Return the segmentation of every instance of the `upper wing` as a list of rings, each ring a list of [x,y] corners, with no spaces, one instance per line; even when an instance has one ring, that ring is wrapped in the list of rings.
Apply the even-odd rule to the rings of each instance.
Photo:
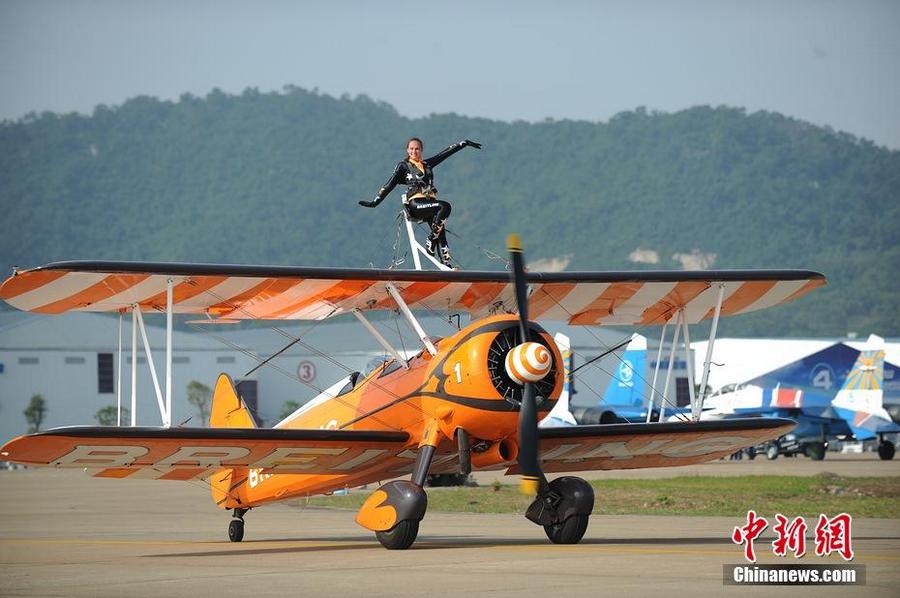
[[[0,286],[0,297],[20,310],[52,314],[74,311],[122,312],[137,304],[144,311],[165,310],[167,281],[173,280],[173,311],[227,319],[293,319],[318,320],[356,310],[393,309],[395,304],[385,289],[392,283],[412,309],[467,311],[472,317],[515,311],[514,291],[507,272],[444,272],[193,264],[116,262],[61,262],[15,273]],[[688,323],[695,323],[712,315],[721,283],[725,289],[721,315],[742,314],[790,301],[827,282],[822,274],[803,270],[730,270],[722,271],[652,271],[528,273],[531,319],[562,320],[574,325],[587,324],[643,325],[667,322],[676,311],[684,307]]]
[[[0,459],[33,465],[92,469],[97,477],[131,477],[182,480],[204,477],[222,468],[246,467],[266,473],[348,474],[362,470],[382,472],[408,468],[416,456],[405,449],[409,436],[406,432],[379,431],[205,428],[134,428],[78,426],[55,429],[13,439],[0,449]]]
[[[540,429],[542,468],[546,473],[559,472],[645,468],[687,465],[714,460],[731,454],[740,449],[755,445],[785,434],[796,425],[792,420],[773,418],[750,418],[704,422],[596,425]],[[518,473],[518,465],[512,465],[506,473]]]

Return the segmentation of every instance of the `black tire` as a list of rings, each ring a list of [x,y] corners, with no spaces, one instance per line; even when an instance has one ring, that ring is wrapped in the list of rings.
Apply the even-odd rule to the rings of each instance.
[[[779,451],[777,445],[773,444],[769,444],[766,448],[766,456],[768,460],[775,460],[779,455]]]
[[[895,455],[895,446],[893,442],[887,441],[882,441],[878,446],[878,453],[881,460],[892,460]]]
[[[826,448],[824,444],[825,443],[817,442],[806,444],[804,448],[805,455],[813,460],[819,461],[824,460],[826,452]]]
[[[228,537],[231,542],[238,542],[242,541],[244,534],[244,521],[237,519],[233,519],[230,523],[228,529]]]
[[[750,447],[746,449],[745,450],[745,451],[749,460],[753,460],[757,457],[757,452],[755,447]]]
[[[589,515],[575,515],[560,524],[553,524],[544,526],[545,533],[550,540],[556,544],[577,544],[583,537],[586,531],[589,519]]]
[[[376,532],[376,537],[385,548],[392,550],[404,550],[409,548],[414,542],[417,536],[419,527],[419,521],[411,520],[400,521],[393,529],[383,532]]]

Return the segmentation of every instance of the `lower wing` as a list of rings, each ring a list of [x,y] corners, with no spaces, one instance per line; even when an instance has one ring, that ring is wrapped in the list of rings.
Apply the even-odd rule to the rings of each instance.
[[[159,479],[184,480],[205,477],[220,469],[246,467],[266,473],[347,474],[362,468],[393,470],[410,464],[415,455],[406,450],[409,436],[406,432],[383,431],[205,428],[134,428],[77,426],[55,429],[13,439],[0,449],[0,459],[31,465],[90,469],[96,477],[147,477]]]
[[[16,438],[0,448],[1,459],[32,465],[91,469],[96,477],[134,477],[177,480],[203,478],[222,468],[250,468],[265,473],[325,474],[351,474],[365,468],[374,478],[393,477],[409,470],[415,458],[415,450],[408,447],[408,433],[386,431],[202,428],[168,428],[67,427]],[[626,469],[686,465],[718,459],[739,450],[785,434],[796,425],[792,420],[777,418],[751,418],[714,421],[597,425],[540,429],[541,454],[544,472]],[[431,466],[430,473],[454,472],[459,465],[454,451],[442,446]],[[518,466],[510,461],[487,469],[507,468],[507,474],[518,473]]]
[[[540,429],[541,459],[546,473],[599,470],[630,469],[687,465],[714,460],[731,454],[740,449],[755,445],[785,434],[795,426],[795,421],[779,418],[748,418],[715,421],[621,424],[548,428]],[[508,474],[518,473],[518,466],[514,464],[507,469]]]

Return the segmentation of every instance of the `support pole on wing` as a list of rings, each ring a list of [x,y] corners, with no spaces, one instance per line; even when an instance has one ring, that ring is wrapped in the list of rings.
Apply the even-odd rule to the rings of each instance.
[[[681,316],[684,339],[683,343],[685,363],[687,372],[689,395],[690,404],[692,412],[695,410],[695,399],[696,401],[694,386],[693,366],[690,351],[690,345],[689,326],[686,315],[683,308],[681,309],[682,318]]]
[[[655,395],[657,392],[656,387],[659,371],[663,346],[665,342],[668,324],[668,319],[663,326],[660,337],[652,381],[650,389],[650,394],[646,420],[647,423],[651,423],[653,407],[655,403]]]
[[[172,419],[172,394],[173,374],[172,370],[173,354],[173,336],[172,332],[173,320],[173,282],[172,278],[168,278],[166,288],[166,387],[165,392],[166,418],[165,427],[171,427]]]
[[[419,323],[403,299],[400,293],[392,283],[388,283],[386,286],[388,292],[394,300],[403,314],[423,343],[426,349],[432,356],[436,355],[437,351],[435,347],[432,343]]]
[[[123,314],[121,310],[119,313],[118,330],[118,341],[117,364],[116,368],[117,372],[116,392],[117,398],[117,427],[121,426],[122,405],[121,402],[122,398],[121,393],[121,379],[122,347],[122,338]]]
[[[668,357],[667,371],[664,385],[662,401],[661,400],[660,412],[658,422],[664,421],[666,406],[668,402],[668,393],[672,375],[677,344],[679,340],[681,323],[683,316],[683,310],[679,310],[676,316],[673,334],[673,338]]]
[[[447,271],[452,270],[448,266],[444,265],[427,252],[423,246],[416,239],[412,221],[409,216],[407,195],[403,194],[401,198],[403,208],[401,213],[405,224],[410,245],[410,250],[412,254],[416,270],[422,270],[422,266],[420,254],[425,257],[440,270]]]
[[[131,356],[131,426],[136,427],[137,411],[137,389],[136,385],[137,365],[137,318],[136,313],[139,308],[137,304],[133,304],[131,317],[132,323]]]
[[[717,332],[717,327],[720,316],[724,295],[725,286],[724,283],[718,283],[719,288],[718,295],[711,326],[709,340],[707,347],[706,355],[703,364],[703,372],[699,392],[699,401],[696,409],[692,409],[692,419],[698,420],[702,412],[702,408],[706,393],[708,379],[711,367],[711,361],[714,343]]]
[[[394,358],[404,369],[410,369],[406,359],[401,356],[393,347],[372,325],[363,315],[361,311],[357,308],[355,308],[352,313],[376,339]]]

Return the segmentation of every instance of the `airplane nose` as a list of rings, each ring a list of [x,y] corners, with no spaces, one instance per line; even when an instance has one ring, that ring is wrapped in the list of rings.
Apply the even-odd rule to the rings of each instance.
[[[510,379],[523,386],[526,382],[535,382],[544,378],[550,370],[552,363],[552,358],[549,350],[541,344],[536,342],[525,342],[514,347],[507,355],[505,361],[506,372]]]

